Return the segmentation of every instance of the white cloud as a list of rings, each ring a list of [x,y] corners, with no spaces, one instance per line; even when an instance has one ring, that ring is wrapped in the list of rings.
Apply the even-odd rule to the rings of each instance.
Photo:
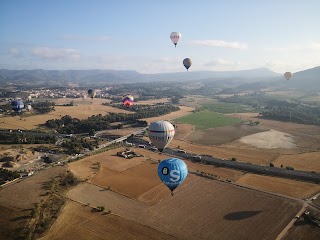
[[[229,42],[221,40],[194,40],[190,42],[190,43],[194,45],[206,46],[213,47],[233,48],[234,49],[246,49],[248,48],[247,44],[238,42]]]
[[[60,36],[59,39],[62,40],[80,41],[97,42],[105,42],[111,39],[110,38],[109,36],[92,36],[78,35],[74,35],[68,34],[66,35]]]
[[[20,50],[17,48],[13,48],[15,47],[8,49],[8,53],[12,56],[15,57],[19,57],[21,54]]]
[[[77,50],[69,48],[58,48],[40,47],[36,47],[31,49],[31,54],[34,56],[39,57],[45,59],[69,59],[76,60],[80,59],[80,54]]]
[[[313,42],[312,45],[312,49],[319,50],[320,50],[320,42]]]

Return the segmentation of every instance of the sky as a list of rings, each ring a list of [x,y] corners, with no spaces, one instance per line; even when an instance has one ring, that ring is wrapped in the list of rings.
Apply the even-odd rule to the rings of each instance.
[[[320,0],[219,0],[163,0],[159,1],[145,0],[42,0],[0,0],[0,68],[13,69],[48,69],[52,70],[81,69],[99,69],[132,70],[142,73],[179,72],[185,71],[182,61],[188,57],[192,59],[191,71],[230,71],[265,67],[279,73],[287,71],[295,72],[318,66],[320,66]],[[170,39],[170,32],[180,32],[182,36],[175,48]]]

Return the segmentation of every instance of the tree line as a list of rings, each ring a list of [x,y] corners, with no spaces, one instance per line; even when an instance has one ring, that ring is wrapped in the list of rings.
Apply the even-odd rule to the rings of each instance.
[[[18,144],[22,143],[27,144],[46,144],[55,143],[57,140],[55,136],[47,135],[37,135],[29,133],[2,133],[1,131],[0,136],[0,144]]]
[[[60,119],[53,119],[46,121],[45,126],[52,129],[56,129],[60,133],[70,134],[79,133],[88,133],[93,135],[95,131],[110,129],[112,128],[110,124],[111,123],[119,122],[129,124],[135,124],[142,127],[147,126],[147,122],[139,119],[159,116],[170,113],[170,112],[179,110],[179,108],[171,105],[165,105],[157,106],[143,105],[144,107],[137,108],[137,112],[133,114],[115,113],[110,113],[104,116],[100,115],[94,115],[84,120],[81,120],[77,118],[73,118],[68,115],[64,116]]]

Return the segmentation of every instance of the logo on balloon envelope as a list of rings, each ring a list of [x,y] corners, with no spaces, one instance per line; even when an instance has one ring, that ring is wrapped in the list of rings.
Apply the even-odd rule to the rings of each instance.
[[[188,173],[187,166],[183,160],[175,158],[170,158],[165,160],[164,160],[159,164],[158,169],[158,174],[163,183],[172,191],[180,185],[184,180],[187,176]]]

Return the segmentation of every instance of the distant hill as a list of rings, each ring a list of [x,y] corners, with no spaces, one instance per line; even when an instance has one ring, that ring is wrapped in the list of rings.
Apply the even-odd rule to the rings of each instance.
[[[233,79],[242,80],[247,82],[259,81],[281,76],[280,75],[266,68],[259,68],[257,69],[234,71],[197,71],[168,73],[148,74],[142,74],[135,71],[100,70],[44,70],[40,69],[30,70],[14,70],[0,69],[0,83],[8,83],[33,84],[37,85],[41,84],[46,85],[63,85],[70,82],[77,83],[98,85],[108,83],[122,83],[148,81],[179,81],[207,79],[211,80],[224,79]]]
[[[297,88],[305,90],[320,90],[320,66],[318,67],[317,67],[298,72],[294,73],[293,77],[289,80],[289,87]]]
[[[14,70],[0,69],[0,83],[6,83],[10,82],[15,83],[43,84],[56,85],[61,85],[72,82],[75,83],[91,83],[91,84],[112,82],[119,81],[137,80],[141,80],[141,74],[137,72],[133,71],[127,71],[105,70],[44,70],[40,69],[30,70]]]

